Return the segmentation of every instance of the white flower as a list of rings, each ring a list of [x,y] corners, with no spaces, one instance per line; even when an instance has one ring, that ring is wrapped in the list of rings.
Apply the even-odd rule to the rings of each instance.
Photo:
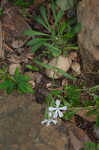
[[[47,128],[49,126],[51,122],[55,124],[56,125],[57,124],[57,120],[51,119],[46,119],[42,121],[41,120],[41,124],[45,124],[46,123]]]
[[[61,107],[59,107],[60,103],[60,100],[56,100],[56,107],[50,107],[47,109],[51,112],[55,111],[54,112],[53,118],[55,118],[55,119],[59,116],[61,119],[63,117],[63,113],[60,111],[65,110],[67,110],[67,106]]]

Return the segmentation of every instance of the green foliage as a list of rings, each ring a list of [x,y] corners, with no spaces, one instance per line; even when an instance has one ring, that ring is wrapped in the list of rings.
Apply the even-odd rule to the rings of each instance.
[[[0,10],[0,17],[3,13],[3,11],[1,7]]]
[[[26,75],[22,75],[20,74],[18,69],[17,68],[13,76],[9,75],[9,73],[8,73],[6,68],[5,67],[2,71],[0,68],[0,76],[2,81],[1,81],[0,85],[0,89],[2,90],[6,90],[7,94],[11,94],[14,90],[15,89],[16,89],[18,93],[22,94],[25,93],[33,93],[33,91],[29,83],[27,82],[30,80],[28,76]]]
[[[95,143],[91,142],[86,142],[85,149],[86,150],[99,150],[99,144],[96,145]]]
[[[30,65],[26,65],[26,68],[34,71],[38,71],[39,69],[35,66]]]
[[[56,6],[55,2],[52,2],[51,4],[51,8],[54,20],[54,21],[53,25],[50,25],[50,23],[47,17],[46,11],[45,7],[41,6],[40,9],[41,16],[35,16],[34,19],[39,23],[46,29],[46,33],[32,30],[25,31],[25,35],[31,36],[35,36],[36,37],[28,42],[28,46],[32,46],[32,52],[35,53],[36,51],[40,49],[40,47],[44,46],[43,51],[44,55],[56,57],[62,55],[64,55],[66,52],[66,50],[77,49],[79,48],[74,44],[73,43],[73,39],[77,32],[78,33],[80,29],[80,24],[72,25],[76,23],[76,20],[71,22],[64,21],[60,23],[60,21],[62,18],[64,14],[64,11],[60,10],[59,10],[57,14],[56,10]],[[73,25],[75,27],[70,27]]]
[[[23,0],[25,1],[21,0],[16,0],[14,3],[15,6],[19,6],[23,8],[27,8],[32,2],[33,4],[33,0],[30,2],[26,0],[27,1]]]
[[[29,5],[33,4],[33,2],[34,0],[29,1],[25,0],[15,0],[13,3],[14,6],[18,6],[22,8],[21,9],[23,16],[27,17],[32,15],[28,14],[30,13],[26,13],[26,9]]]
[[[66,94],[69,100],[69,101],[72,105],[74,107],[80,106],[80,97],[81,91],[78,87],[74,86],[65,86],[64,89],[66,90]]]
[[[68,120],[72,118],[78,111],[87,110],[86,116],[87,114],[87,116],[94,115],[96,116],[96,126],[99,126],[99,97],[98,95],[94,95],[93,98],[94,103],[89,102],[89,101],[88,99],[86,103],[82,103],[81,105],[81,100],[80,102],[82,92],[85,91],[83,92],[87,91],[88,93],[88,89],[82,88],[81,90],[79,87],[73,86],[65,86],[63,89],[59,90],[51,90],[47,98],[46,97],[46,102],[48,106],[53,106],[53,108],[55,104],[55,100],[58,99],[61,101],[62,105],[63,106],[67,106],[67,110],[64,114],[63,118],[61,119],[66,120]],[[89,90],[90,92],[90,89]]]

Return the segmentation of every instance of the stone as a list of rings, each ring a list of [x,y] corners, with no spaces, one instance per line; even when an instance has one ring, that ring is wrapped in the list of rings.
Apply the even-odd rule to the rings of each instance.
[[[16,70],[17,67],[19,70],[20,73],[21,71],[21,65],[19,64],[10,64],[9,67],[9,71],[10,75],[14,75],[14,74]]]
[[[66,134],[63,132],[62,132],[60,128],[61,128],[61,124],[60,126],[56,126],[56,127],[52,125],[49,127],[43,126],[40,131],[40,140],[44,142],[41,144],[44,144],[43,147],[45,150],[44,146],[45,144],[45,148],[47,146],[48,147],[49,145],[49,150],[67,150],[66,147],[66,145],[70,144],[68,143],[69,141],[67,136],[66,138]],[[42,148],[41,150],[43,150]]]
[[[80,74],[81,74],[80,64],[76,62],[75,62],[73,63],[72,63],[71,67],[74,72],[79,75]]]
[[[93,71],[97,71],[98,68],[99,70],[99,0],[83,0],[79,2],[77,13],[78,19],[78,21],[81,25],[81,30],[78,35],[78,42],[80,47],[80,51],[82,59],[84,71],[88,72]]]
[[[42,74],[41,74],[38,72],[33,72],[30,71],[25,73],[26,74],[30,77],[31,81],[32,80],[39,84],[41,82],[42,78]]]
[[[48,65],[53,66],[55,66],[60,69],[64,71],[65,72],[67,72],[70,68],[72,62],[70,58],[69,57],[59,56],[56,61],[56,58],[52,59],[48,64]],[[53,78],[58,79],[62,77],[63,77],[63,75],[54,69],[47,69],[46,71],[46,75],[51,78],[55,77]]]
[[[31,141],[34,141],[37,136],[39,135],[40,129],[40,117],[41,105],[36,103],[36,102],[32,100],[32,96],[30,95],[18,95],[14,93],[11,95],[5,98],[0,100],[0,143],[5,144],[3,145],[20,144],[27,143]]]
[[[96,137],[99,141],[99,127],[95,126],[94,127],[94,132],[96,135]]]
[[[81,129],[75,126],[77,125],[73,124],[71,123],[73,122],[67,121],[66,120],[64,127],[65,129],[66,127],[67,136],[68,134],[70,142],[73,147],[73,150],[78,150],[86,148],[85,147],[86,141],[91,141],[84,131]]]
[[[2,28],[3,32],[5,33],[4,40],[7,44],[13,48],[17,48],[15,49],[22,47],[27,41],[30,37],[24,35],[24,31],[32,28],[27,24],[27,23],[21,13],[19,8],[14,6],[11,6],[10,3],[9,4],[5,6],[5,8],[3,12],[3,15],[1,16]]]

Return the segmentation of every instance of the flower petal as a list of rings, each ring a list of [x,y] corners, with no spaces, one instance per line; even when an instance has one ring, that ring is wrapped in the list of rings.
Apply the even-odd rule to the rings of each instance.
[[[60,103],[60,100],[57,99],[56,102],[56,107],[59,107]]]
[[[46,126],[48,127],[50,125],[51,121],[49,120],[48,119]]]
[[[67,110],[67,106],[65,106],[63,107],[58,108],[61,110]]]
[[[51,111],[55,111],[57,109],[53,107],[49,107],[48,110]]]
[[[48,120],[46,119],[42,121],[41,120],[41,124],[43,124],[47,123]]]
[[[54,113],[53,118],[55,118],[55,120],[58,116],[58,114],[57,109]]]
[[[56,120],[52,120],[52,122],[56,125],[58,121]]]
[[[52,112],[50,112],[52,111],[48,112],[48,115],[51,119],[52,115]]]
[[[60,118],[64,117],[63,116],[63,114],[59,109],[58,113]]]

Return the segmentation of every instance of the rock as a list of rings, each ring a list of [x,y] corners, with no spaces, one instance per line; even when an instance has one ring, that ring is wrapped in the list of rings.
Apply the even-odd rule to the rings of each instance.
[[[21,71],[21,65],[19,64],[10,64],[9,67],[9,71],[10,75],[14,75],[14,74],[16,70],[17,67],[19,70],[20,73]]]
[[[40,131],[40,141],[43,141],[41,145],[37,143],[36,142],[36,147],[39,148],[41,147],[39,146],[43,147],[39,150],[46,150],[47,147],[48,149],[49,150],[69,150],[67,149],[66,148],[66,144],[68,147],[69,143],[69,139],[68,136],[66,136],[65,132],[64,132],[61,130],[62,126],[53,126],[53,125],[49,127],[43,126]]]
[[[94,132],[96,135],[96,137],[99,141],[99,127],[95,126],[94,127]]]
[[[75,62],[73,63],[72,63],[71,67],[74,72],[79,75],[80,73],[81,75],[80,64],[76,62]]]
[[[27,82],[33,87],[31,88],[35,88],[36,84],[35,86],[35,81],[31,80]]]
[[[38,72],[33,72],[29,71],[31,72],[26,72],[26,73],[30,78],[31,79],[35,82],[39,84],[40,83],[42,79],[42,75]]]
[[[62,80],[62,86],[68,86],[69,84],[67,79],[63,79],[65,80]]]
[[[32,96],[30,95],[18,95],[14,93],[12,93],[14,94],[7,97],[4,99],[0,100],[0,143],[4,144],[5,146],[13,144],[15,144],[15,143],[19,145],[19,144],[32,143],[29,141],[35,141],[37,136],[39,135],[40,129],[40,116],[41,106],[42,105],[38,104],[32,100]],[[33,148],[33,145],[32,146]]]
[[[6,4],[4,11],[3,10],[3,15],[1,17],[3,32],[4,32],[6,36],[4,36],[4,41],[10,46],[14,48],[19,48],[23,46],[27,41],[30,37],[24,35],[24,31],[30,29],[32,28],[27,24],[27,23],[21,13],[19,8],[14,6],[11,6],[9,3],[7,6]]]
[[[67,132],[67,134],[69,137],[70,142],[73,148],[73,150],[78,150],[82,149],[83,150],[85,147],[86,141],[91,141],[84,131],[81,129],[77,127],[75,127],[77,126],[73,124],[69,121],[66,121],[65,126],[64,124],[64,128],[68,129],[66,130]]]
[[[78,17],[78,21],[81,25],[81,30],[78,35],[78,42],[80,47],[80,51],[83,63],[83,67],[86,72],[93,71],[97,71],[98,68],[99,70],[99,0],[81,0],[78,6],[78,13],[77,11]],[[96,65],[97,63],[97,67]]]
[[[95,122],[96,120],[96,115],[92,114],[91,116],[87,116],[86,113],[89,111],[85,109],[86,110],[81,110],[76,113],[78,115],[86,120],[91,122]]]
[[[61,56],[60,55],[57,59],[57,63],[56,60],[56,58],[52,59],[48,64],[48,65],[53,66],[55,66],[60,69],[64,71],[65,72],[67,72],[70,68],[72,62],[70,58]],[[55,77],[53,78],[58,79],[62,77],[63,75],[57,71],[53,69],[50,69],[46,70],[46,73],[48,77],[52,78]]]

